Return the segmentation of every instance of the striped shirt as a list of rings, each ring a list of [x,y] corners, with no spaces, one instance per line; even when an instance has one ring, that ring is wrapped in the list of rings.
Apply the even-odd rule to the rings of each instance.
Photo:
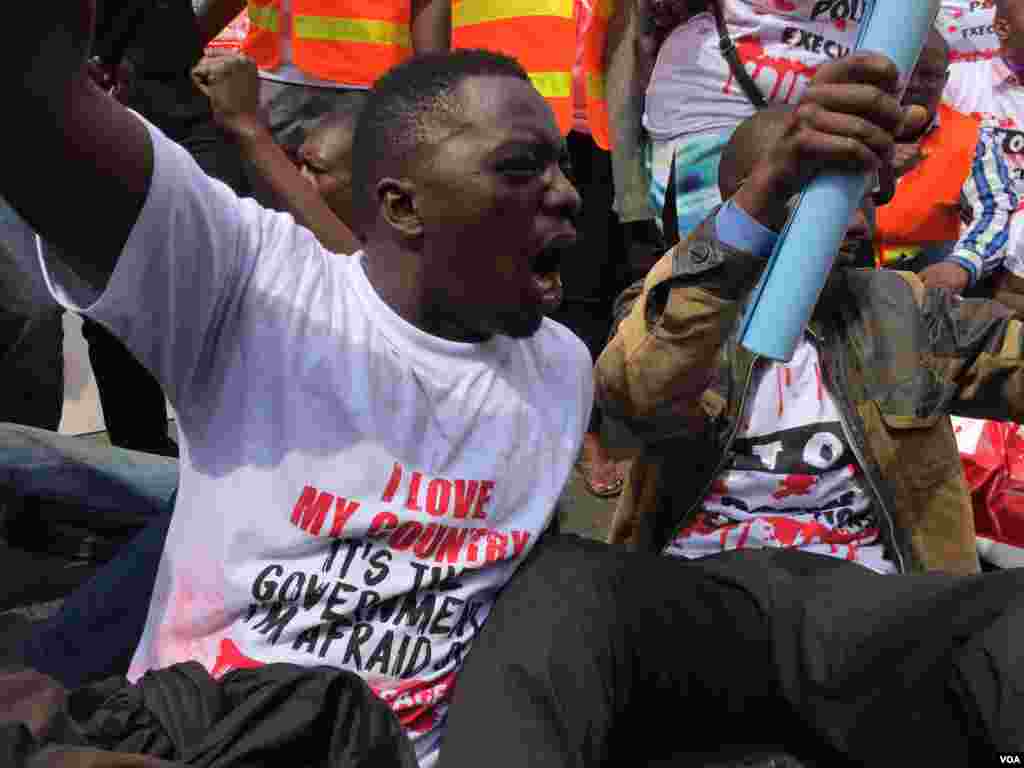
[[[1002,130],[984,120],[979,132],[972,169],[961,190],[961,208],[965,224],[949,258],[967,269],[971,276],[971,284],[988,275],[1003,264],[1007,256],[1010,219],[1018,204],[1020,186],[1023,182],[1015,181],[1004,150],[1005,139]]]
[[[999,57],[986,61],[954,65],[944,95],[946,101],[961,112],[978,116],[983,120],[973,171],[963,190],[964,210],[974,214],[953,253],[957,257],[981,267],[980,275],[987,274],[1000,265],[1017,275],[1024,276],[1024,252],[1008,247],[1010,217],[1021,201],[1020,191],[1024,186],[1024,87]]]

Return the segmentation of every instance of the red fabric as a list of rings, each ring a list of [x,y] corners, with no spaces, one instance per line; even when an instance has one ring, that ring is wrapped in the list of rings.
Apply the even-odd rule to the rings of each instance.
[[[971,492],[977,534],[1004,543],[1024,548],[1024,437],[1019,433],[1017,424],[985,421],[975,447],[960,438],[964,431],[958,425],[957,434],[965,475]]]

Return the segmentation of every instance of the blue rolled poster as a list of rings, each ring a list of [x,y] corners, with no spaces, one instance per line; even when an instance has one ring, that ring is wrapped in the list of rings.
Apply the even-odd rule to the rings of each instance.
[[[751,352],[779,361],[790,360],[822,291],[853,212],[862,199],[868,183],[867,177],[859,174],[822,173],[807,186],[780,235],[760,281],[752,294],[740,327],[740,343]],[[940,0],[872,0],[861,26],[855,50],[883,53],[895,62],[905,84],[915,65],[939,10]]]

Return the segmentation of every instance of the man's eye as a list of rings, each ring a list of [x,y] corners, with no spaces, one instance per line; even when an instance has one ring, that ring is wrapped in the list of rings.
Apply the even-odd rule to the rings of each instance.
[[[535,157],[524,156],[512,159],[502,162],[499,166],[499,171],[503,174],[516,177],[525,177],[537,175],[542,172],[541,163]]]

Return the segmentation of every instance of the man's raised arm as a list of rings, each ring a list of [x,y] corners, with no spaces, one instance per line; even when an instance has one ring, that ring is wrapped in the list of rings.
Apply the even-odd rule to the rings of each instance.
[[[5,120],[0,128],[0,146],[5,154],[0,182],[0,194],[48,241],[62,250],[66,264],[98,291],[103,288],[143,206],[153,171],[153,152],[146,126],[91,82],[84,66],[91,44],[95,15],[95,0],[72,0],[54,3],[31,3],[21,8],[18,33],[5,42],[0,58],[9,81],[4,89],[6,107],[17,119]]]

